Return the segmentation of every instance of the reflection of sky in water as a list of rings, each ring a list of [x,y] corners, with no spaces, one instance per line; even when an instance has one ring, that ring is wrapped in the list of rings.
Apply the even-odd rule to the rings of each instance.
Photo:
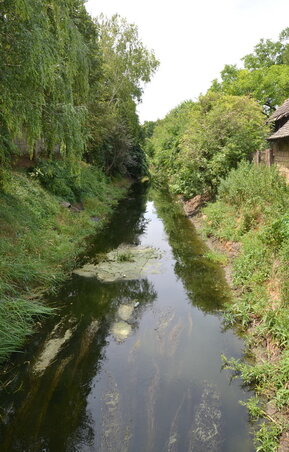
[[[145,214],[142,218],[142,210],[145,206],[143,196],[122,203],[110,228],[103,232],[97,251],[123,243],[139,243],[160,249],[162,253],[161,273],[147,275],[142,280],[102,283],[96,280],[76,277],[66,285],[55,300],[63,304],[64,330],[75,325],[75,332],[55,361],[37,381],[28,371],[23,384],[27,395],[26,399],[19,393],[15,398],[19,406],[10,428],[4,429],[5,441],[4,450],[28,450],[73,451],[189,451],[248,452],[253,450],[249,440],[246,410],[237,401],[246,397],[238,381],[230,383],[228,374],[221,371],[220,353],[237,357],[242,356],[242,342],[230,331],[223,333],[219,309],[226,298],[226,289],[221,271],[204,258],[204,245],[196,236],[190,223],[166,197],[155,194],[155,200],[147,203]],[[129,325],[129,333],[118,341],[114,328],[121,321]],[[43,334],[31,348],[32,356],[40,352]],[[133,306],[137,306],[126,310],[129,314],[125,321],[121,317],[120,306]],[[46,332],[48,336],[56,321],[51,321]],[[91,328],[97,322],[98,328]]]

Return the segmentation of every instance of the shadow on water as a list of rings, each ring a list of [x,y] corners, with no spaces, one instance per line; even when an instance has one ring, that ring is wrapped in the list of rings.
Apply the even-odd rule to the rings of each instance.
[[[127,198],[120,203],[110,223],[91,243],[87,254],[92,262],[97,253],[105,253],[123,243],[156,247],[161,250],[161,272],[134,280],[106,283],[93,278],[74,277],[64,285],[59,294],[48,301],[59,308],[58,316],[46,322],[40,333],[33,337],[22,354],[15,356],[13,364],[3,369],[0,402],[1,428],[1,451],[48,451],[52,452],[73,451],[98,451],[103,452],[138,451],[251,452],[252,448],[245,409],[238,404],[238,399],[244,399],[248,396],[237,383],[230,383],[226,375],[221,372],[220,354],[224,352],[230,356],[242,357],[242,342],[230,331],[223,334],[218,312],[229,295],[222,270],[203,256],[207,249],[179,208],[166,193],[151,192],[152,201],[147,201],[147,194],[143,187],[135,186]],[[122,320],[120,308],[133,305],[129,319]],[[125,329],[124,336],[118,337],[114,332],[117,326]]]

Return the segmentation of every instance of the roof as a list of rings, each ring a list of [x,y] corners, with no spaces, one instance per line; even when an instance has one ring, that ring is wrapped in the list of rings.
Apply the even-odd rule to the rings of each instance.
[[[289,119],[279,130],[270,136],[267,140],[275,140],[287,137],[289,137]]]
[[[288,99],[279,107],[278,107],[276,111],[270,116],[268,121],[270,122],[277,121],[285,117],[289,116],[289,99]]]

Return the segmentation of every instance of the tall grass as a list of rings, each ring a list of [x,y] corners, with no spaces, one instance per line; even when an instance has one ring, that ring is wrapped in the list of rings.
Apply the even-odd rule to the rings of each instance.
[[[23,299],[16,298],[14,299],[5,299],[1,301],[0,306],[0,356],[2,360],[8,357],[12,352],[19,351],[21,347],[24,343],[28,335],[32,333],[35,320],[41,316],[51,314],[54,310],[37,302],[28,301]]]

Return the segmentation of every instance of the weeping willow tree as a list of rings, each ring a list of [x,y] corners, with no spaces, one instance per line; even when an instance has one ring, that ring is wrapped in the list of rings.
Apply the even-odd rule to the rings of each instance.
[[[71,163],[72,169],[83,158],[101,167],[107,174],[133,172],[142,164],[141,136],[136,107],[141,98],[144,83],[149,81],[158,64],[153,52],[148,51],[139,39],[137,28],[118,16],[109,19],[102,17],[94,21],[86,11],[83,0],[0,0],[0,159],[1,167],[8,163],[16,152],[19,139],[25,142],[32,157],[36,149],[41,148],[41,156],[52,157],[57,149],[65,160]]]
[[[87,14],[81,0],[42,0],[41,2],[33,0],[2,0],[0,10],[0,159],[3,164],[15,149],[15,139],[21,137],[26,139],[32,154],[37,140],[43,140],[47,154],[51,153],[56,145],[60,145],[61,152],[72,159],[80,156],[84,147],[85,135],[84,128],[88,90],[89,64],[89,51],[81,25]]]

